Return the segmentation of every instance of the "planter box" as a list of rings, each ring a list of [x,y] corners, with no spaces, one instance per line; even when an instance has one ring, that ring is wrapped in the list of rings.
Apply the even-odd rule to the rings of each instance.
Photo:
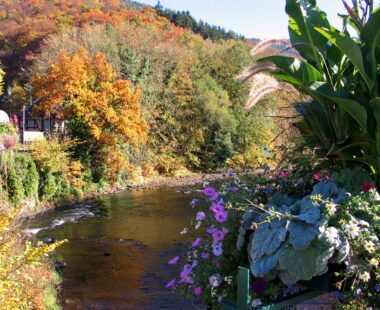
[[[239,267],[238,276],[238,281],[237,302],[235,303],[226,301],[222,302],[220,308],[223,310],[246,310],[250,309],[271,310],[279,310],[294,305],[298,304],[304,301],[309,300],[335,290],[334,282],[338,279],[334,276],[335,268],[329,273],[312,279],[308,281],[298,281],[299,284],[307,288],[306,290],[280,300],[254,308],[253,309],[249,303],[250,299],[250,270],[243,267]]]

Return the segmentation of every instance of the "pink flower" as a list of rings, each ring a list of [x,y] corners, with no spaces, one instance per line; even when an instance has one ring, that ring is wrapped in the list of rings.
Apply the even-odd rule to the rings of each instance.
[[[201,287],[198,287],[194,288],[194,293],[197,297],[198,296],[202,294],[202,288]]]
[[[319,180],[321,176],[320,177],[320,173],[314,173],[313,175],[313,179],[317,181],[318,180]]]
[[[214,215],[217,222],[219,223],[223,223],[223,222],[227,221],[228,217],[227,213],[224,210],[223,212],[219,212]]]
[[[198,222],[203,220],[206,219],[206,214],[204,212],[200,211],[199,211],[196,216],[195,220],[198,221]]]
[[[279,174],[279,176],[283,178],[286,177],[287,174],[283,171],[280,171]]]
[[[3,136],[3,143],[6,149],[13,149],[16,144],[17,140],[16,142],[17,137],[15,135],[5,134]]]
[[[181,257],[177,256],[173,258],[174,259],[169,260],[167,264],[169,265],[173,265],[178,263],[180,258]]]
[[[171,280],[166,284],[166,288],[173,288],[175,286],[176,280],[177,279],[173,279]]]
[[[374,188],[374,186],[371,182],[367,181],[368,182],[364,182],[361,187],[364,192],[367,192],[373,188]]]
[[[201,242],[201,238],[199,236],[198,239],[197,237],[193,243],[192,244],[193,249],[194,248],[200,246]]]

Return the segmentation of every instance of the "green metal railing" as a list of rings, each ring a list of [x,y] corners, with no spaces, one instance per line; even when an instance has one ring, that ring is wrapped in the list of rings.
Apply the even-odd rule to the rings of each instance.
[[[237,298],[237,302],[233,303],[228,301],[221,302],[221,310],[246,310],[250,309],[271,310],[278,310],[286,308],[290,306],[295,305],[302,302],[306,300],[312,299],[321,295],[325,293],[323,291],[309,290],[304,291],[300,293],[293,295],[283,300],[273,303],[264,305],[254,308],[250,305],[250,273],[249,269],[243,267],[239,267],[237,279],[238,283]]]

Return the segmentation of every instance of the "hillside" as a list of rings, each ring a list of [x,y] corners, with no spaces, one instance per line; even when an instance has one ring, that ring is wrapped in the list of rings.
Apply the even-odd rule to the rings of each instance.
[[[116,0],[97,0],[93,1],[77,0],[66,0],[62,1],[48,0],[16,0],[12,1],[0,0],[0,46],[2,46],[0,54],[0,60],[7,69],[8,77],[13,77],[21,67],[28,67],[36,57],[40,51],[40,46],[44,38],[48,35],[54,34],[63,31],[73,31],[77,28],[84,28],[91,24],[101,24],[118,25],[123,22],[139,25],[156,31],[169,38],[178,36],[182,30],[169,22],[168,20],[157,15],[154,10],[147,7],[140,11],[129,9],[122,1]]]
[[[80,1],[31,0],[23,1],[0,1],[0,42],[3,47],[0,51],[0,57],[6,72],[6,84],[12,87],[12,105],[19,108],[31,100],[38,103],[34,108],[34,115],[68,121],[67,135],[80,142],[72,151],[73,158],[80,161],[87,174],[86,178],[94,182],[128,179],[141,175],[156,174],[172,175],[191,170],[207,170],[225,166],[252,167],[260,164],[263,157],[262,148],[270,143],[277,130],[272,121],[263,117],[271,101],[266,102],[252,112],[245,111],[244,107],[248,94],[248,87],[236,80],[236,76],[252,61],[249,54],[250,43],[232,38],[222,29],[208,35],[191,31],[197,24],[177,23],[181,28],[161,15],[170,11],[143,6],[136,2],[112,0]],[[185,13],[189,20],[194,20],[189,14]],[[214,28],[205,24],[205,30]]]

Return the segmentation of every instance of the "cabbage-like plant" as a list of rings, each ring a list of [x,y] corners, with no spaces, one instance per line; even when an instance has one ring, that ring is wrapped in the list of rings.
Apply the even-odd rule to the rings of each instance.
[[[352,195],[334,183],[320,183],[315,185],[311,193],[298,200],[291,198],[284,194],[276,193],[266,205],[257,205],[251,204],[252,208],[244,214],[237,245],[240,250],[248,240],[247,250],[249,255],[251,272],[255,277],[262,277],[270,280],[278,278],[285,284],[293,284],[301,280],[310,280],[331,271],[330,265],[334,264],[335,285],[343,297],[344,302],[350,302],[365,308],[380,305],[380,271],[378,267],[380,263],[380,196],[374,188],[367,188],[356,195]],[[341,266],[336,270],[336,264]]]
[[[380,174],[380,95],[379,91],[380,67],[380,8],[374,9],[373,1],[362,1],[366,10],[360,15],[358,7],[351,7],[343,0],[348,13],[345,17],[346,26],[342,30],[338,30],[330,25],[325,13],[318,8],[315,0],[286,0],[286,11],[289,17],[289,25],[290,45],[286,48],[259,59],[259,63],[245,74],[247,78],[258,72],[269,71],[272,76],[292,85],[312,98],[311,103],[299,105],[298,110],[304,119],[297,124],[307,141],[323,151],[321,155],[345,161],[355,161],[366,164],[375,174],[378,181]],[[357,36],[351,36],[347,29],[347,24],[351,24],[357,32]],[[261,52],[265,50],[265,42],[261,46],[255,48],[255,54],[259,57]]]
[[[252,225],[256,227],[251,238],[249,248],[249,254],[251,261],[251,271],[257,277],[267,277],[272,278],[278,276],[287,284],[294,283],[300,280],[308,280],[327,271],[329,262],[340,263],[349,255],[349,243],[342,230],[330,225],[326,214],[326,202],[337,205],[346,200],[349,196],[345,190],[339,188],[333,183],[318,183],[314,188],[312,193],[299,200],[290,199],[287,195],[275,194],[266,206],[254,206],[255,211],[246,213],[244,218],[245,224],[240,232],[242,238]],[[249,216],[260,213],[256,216]]]

